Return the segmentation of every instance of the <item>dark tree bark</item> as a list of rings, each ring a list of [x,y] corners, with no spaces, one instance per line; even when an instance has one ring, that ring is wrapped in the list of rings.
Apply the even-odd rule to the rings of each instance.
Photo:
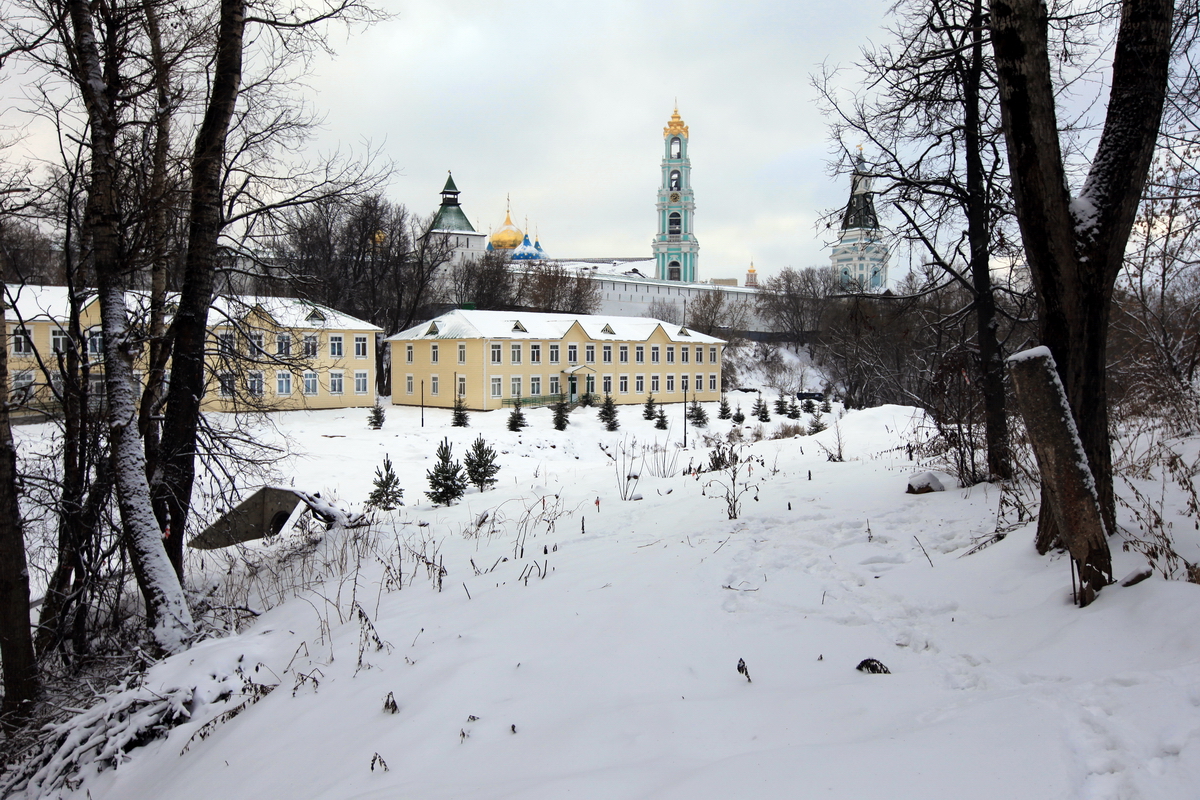
[[[155,504],[162,524],[171,531],[166,540],[167,552],[180,582],[183,578],[183,544],[195,475],[195,461],[200,405],[205,392],[205,358],[208,314],[213,298],[218,256],[218,238],[223,227],[221,208],[221,181],[227,137],[241,83],[245,18],[245,0],[221,0],[216,53],[210,94],[192,156],[190,218],[184,278],[172,330],[172,379],[168,391],[158,469],[155,478]]]
[[[0,710],[0,729],[10,730],[23,722],[39,692],[39,681],[29,614],[29,580],[18,495],[16,453],[10,425],[7,358],[8,346],[8,333],[3,304],[0,303],[0,393],[0,660],[3,666],[4,697]],[[0,259],[0,286],[4,280],[3,261]]]
[[[1048,51],[1047,7],[1039,0],[991,0],[992,30],[1014,199],[1026,255],[1038,299],[1041,340],[1053,353],[1095,479],[1107,530],[1116,530],[1106,384],[1108,330],[1113,292],[1155,146],[1166,91],[1171,42],[1173,0],[1123,0],[1114,56],[1105,124],[1088,175],[1078,198],[1072,198],[1067,183],[1055,109],[1055,90]],[[1044,513],[1039,520],[1038,549],[1046,550],[1058,538],[1052,516]]]

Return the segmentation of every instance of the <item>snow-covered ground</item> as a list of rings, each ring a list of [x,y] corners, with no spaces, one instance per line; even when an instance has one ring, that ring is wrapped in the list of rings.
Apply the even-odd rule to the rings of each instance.
[[[671,477],[653,477],[640,461],[639,500],[622,501],[611,452],[682,440],[681,407],[673,407],[669,439],[631,407],[621,408],[621,431],[605,433],[594,409],[576,409],[566,432],[553,431],[549,409],[526,411],[530,426],[518,434],[505,430],[506,411],[471,415],[469,429],[452,428],[444,412],[390,407],[383,430],[369,431],[363,410],[279,414],[273,418],[294,455],[286,467],[296,486],[359,507],[385,454],[394,462],[409,503],[367,532],[334,532],[307,553],[300,532],[255,548],[256,555],[298,549],[291,562],[307,568],[366,552],[362,564],[267,610],[239,635],[209,640],[151,670],[146,686],[157,692],[219,683],[237,667],[275,690],[228,721],[200,727],[237,703],[198,693],[192,720],[132,753],[118,769],[87,773],[71,798],[330,798],[658,798],[885,798],[1003,800],[1015,798],[1194,798],[1200,795],[1200,586],[1154,578],[1131,587],[1112,586],[1085,610],[1073,607],[1067,561],[1034,553],[1030,525],[969,556],[964,553],[995,530],[1000,493],[989,485],[916,496],[904,492],[915,466],[902,448],[914,410],[892,406],[848,413],[839,421],[847,462],[831,463],[817,442],[832,448],[837,431],[749,445],[755,461],[738,520],[729,520],[719,474],[681,475],[688,463],[708,462],[693,429]],[[423,496],[436,442],[449,436],[457,458],[480,433],[502,453],[498,487],[446,508],[430,506]],[[209,553],[197,562],[214,581],[223,573],[222,555]],[[260,569],[257,586],[268,594],[290,579]],[[1118,576],[1145,562],[1115,547]],[[445,566],[440,589],[414,551]],[[854,669],[865,658],[879,659],[891,674],[868,674]],[[708,434],[729,431],[712,406]]]

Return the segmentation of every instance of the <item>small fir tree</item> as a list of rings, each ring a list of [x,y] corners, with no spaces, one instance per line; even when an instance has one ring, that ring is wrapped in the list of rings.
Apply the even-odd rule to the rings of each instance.
[[[655,428],[659,430],[667,430],[668,426],[668,422],[663,404],[659,404],[656,416],[655,417]]]
[[[827,429],[827,426],[822,417],[821,412],[818,412],[814,414],[809,422],[807,430],[809,435],[813,435],[821,432]]]
[[[488,487],[493,485],[497,482],[495,476],[500,471],[500,466],[496,464],[497,452],[479,435],[464,457],[464,466],[468,480],[482,492]]]
[[[436,462],[432,469],[427,472],[427,479],[431,489],[424,494],[435,504],[449,505],[463,496],[467,485],[467,478],[460,463],[451,460],[451,446],[445,438],[436,451]]]
[[[793,398],[787,408],[787,418],[794,420],[799,418],[801,413],[800,407],[796,400]]]
[[[654,399],[652,394],[649,394],[643,409],[643,418],[646,420],[651,420],[655,419],[656,411]]]
[[[560,393],[558,401],[553,406],[553,425],[555,429],[561,431],[565,429],[569,423],[569,415],[570,409],[565,395]]]
[[[508,430],[516,432],[526,427],[527,422],[521,407],[521,402],[518,397],[514,402],[514,407],[507,420],[507,426]]]
[[[811,414],[815,413],[817,409],[815,402],[811,398],[805,400],[802,405],[803,413]]]
[[[374,430],[380,430],[384,423],[386,415],[383,407],[377,400],[375,404],[369,411],[368,422],[370,428]]]
[[[611,431],[616,431],[619,427],[619,423],[617,419],[617,411],[615,403],[610,394],[606,393],[598,415],[600,420],[604,422],[606,430]]]
[[[821,413],[831,413],[832,409],[830,401],[826,398],[821,402],[820,409]]]
[[[732,418],[732,412],[726,396],[722,394],[718,411],[718,418],[722,420],[727,420]]]
[[[774,412],[779,415],[786,415],[788,408],[787,400],[782,391],[781,391],[774,403]]]
[[[745,420],[745,416],[741,409],[739,405],[732,415],[732,420],[734,423],[739,425],[743,424]]]
[[[760,393],[753,409],[753,415],[761,422],[770,422],[770,411],[768,405],[762,398]]]
[[[386,454],[382,467],[377,467],[372,491],[366,503],[366,507],[388,511],[402,505],[403,490],[389,458]]]
[[[452,414],[452,426],[457,427],[466,427],[470,424],[464,396],[456,392]]]
[[[693,398],[687,412],[688,418],[696,427],[702,428],[707,426],[709,420],[707,413],[697,399]]]

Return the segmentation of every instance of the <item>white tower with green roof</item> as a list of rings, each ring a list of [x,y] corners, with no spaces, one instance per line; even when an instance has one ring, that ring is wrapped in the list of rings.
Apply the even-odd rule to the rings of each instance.
[[[452,175],[448,175],[447,183],[441,193],[442,200],[430,227],[430,236],[444,236],[455,251],[450,264],[455,265],[466,259],[481,256],[486,252],[487,236],[476,231],[461,208],[458,198],[460,193],[453,180]]]
[[[659,279],[692,283],[696,282],[699,245],[693,230],[695,205],[690,173],[690,160],[688,156],[688,130],[676,108],[664,130],[664,155],[661,168],[661,182],[656,206],[658,219],[657,233],[652,244],[655,261],[655,277]]]

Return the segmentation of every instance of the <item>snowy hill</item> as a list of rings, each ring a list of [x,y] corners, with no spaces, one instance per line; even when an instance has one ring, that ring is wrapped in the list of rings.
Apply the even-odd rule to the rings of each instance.
[[[78,787],[43,796],[106,798],[565,798],[955,798],[1195,798],[1200,784],[1200,586],[1152,578],[1132,587],[1112,586],[1085,610],[1073,607],[1067,561],[1034,553],[1030,525],[969,556],[966,551],[996,530],[999,492],[990,485],[923,495],[904,494],[914,466],[902,447],[915,411],[893,406],[847,413],[839,423],[847,461],[830,463],[818,442],[832,448],[837,431],[747,445],[754,460],[737,520],[727,519],[723,473],[680,474],[709,460],[693,428],[684,452],[679,406],[668,438],[630,406],[621,411],[621,431],[605,433],[594,409],[577,409],[563,433],[552,430],[549,409],[526,411],[531,426],[518,434],[504,430],[506,411],[471,415],[471,428],[451,428],[445,412],[391,407],[383,431],[368,431],[364,413],[338,411],[276,415],[279,433],[293,451],[295,484],[358,507],[386,453],[397,467],[408,504],[366,532],[293,533],[251,550],[273,568],[213,596],[263,612],[241,634],[206,641],[152,669],[145,688],[188,698],[191,719],[138,750],[115,770],[86,770]],[[480,432],[501,452],[498,487],[448,508],[429,506],[423,494],[436,442],[449,436],[457,459]],[[637,501],[621,501],[621,452],[634,453],[636,444],[672,444],[659,458],[679,457],[670,478],[638,460]],[[236,691],[248,680],[276,688],[229,719],[218,719],[249,697]],[[195,564],[216,582],[228,571],[223,555],[207,552]],[[867,674],[854,668],[867,657],[881,660],[891,674]],[[1118,575],[1144,563],[1116,547]],[[712,407],[707,434],[727,433]]]

